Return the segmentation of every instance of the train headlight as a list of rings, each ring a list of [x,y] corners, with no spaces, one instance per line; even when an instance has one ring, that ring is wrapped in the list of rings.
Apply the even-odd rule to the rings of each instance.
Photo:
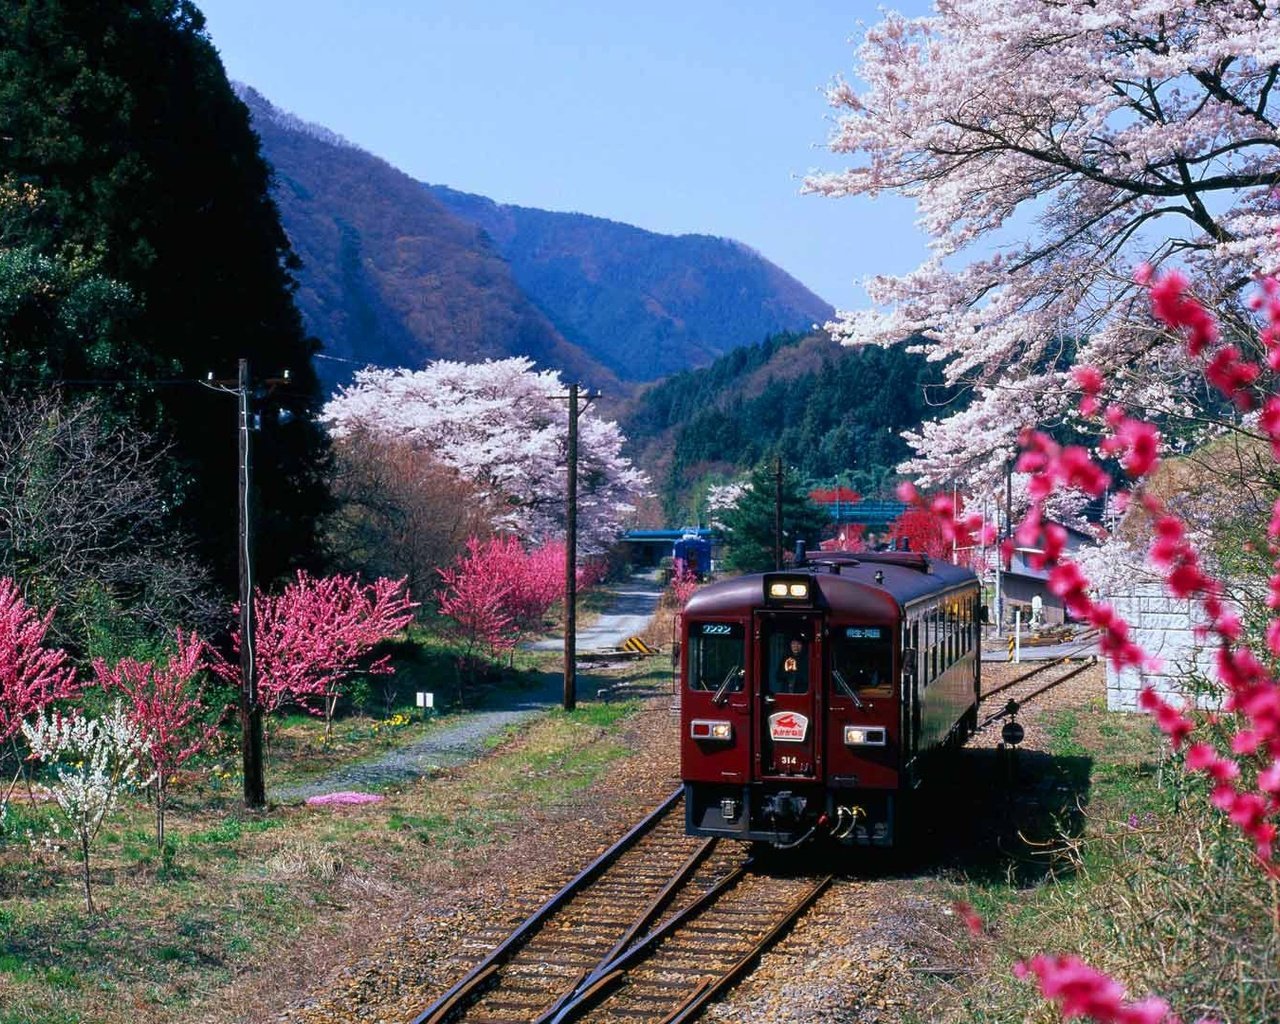
[[[690,728],[690,734],[693,739],[725,741],[733,740],[733,727],[731,722],[710,720],[692,720]]]
[[[882,727],[851,726],[847,724],[844,728],[844,743],[849,746],[886,746],[886,730]]]
[[[788,596],[788,584],[781,582],[775,582],[770,585],[769,590],[769,596],[777,598],[784,598]]]

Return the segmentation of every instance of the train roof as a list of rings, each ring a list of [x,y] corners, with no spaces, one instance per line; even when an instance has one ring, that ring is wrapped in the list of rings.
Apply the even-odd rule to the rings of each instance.
[[[922,554],[909,552],[845,553],[818,552],[801,567],[788,567],[786,575],[805,574],[814,581],[816,607],[856,616],[889,617],[918,600],[963,586],[977,584],[973,571]],[[764,606],[764,573],[755,573],[716,582],[699,589],[685,606],[685,613],[692,616],[730,614]]]

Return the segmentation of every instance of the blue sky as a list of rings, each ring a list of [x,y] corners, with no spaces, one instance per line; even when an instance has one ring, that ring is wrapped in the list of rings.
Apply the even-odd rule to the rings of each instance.
[[[835,200],[799,195],[800,177],[812,169],[837,169],[842,163],[822,148],[831,124],[821,89],[838,72],[851,72],[859,19],[878,21],[873,4],[818,1],[794,6],[759,0],[652,0],[648,3],[420,0],[197,0],[230,76],[258,89],[276,105],[337,132],[418,179],[486,195],[498,201],[603,216],[659,232],[721,234],[749,244],[841,309],[866,305],[859,281],[871,273],[908,271],[926,251],[910,204],[895,197]],[[909,13],[924,13],[926,0],[889,5]]]

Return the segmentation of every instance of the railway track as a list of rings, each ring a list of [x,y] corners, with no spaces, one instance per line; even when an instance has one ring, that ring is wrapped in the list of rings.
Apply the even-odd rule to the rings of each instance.
[[[740,978],[825,889],[831,878],[774,877],[758,874],[739,846],[684,836],[682,796],[679,790],[512,933],[494,951],[419,1016],[412,1024],[565,1024],[570,1021],[671,1024],[692,1019],[709,1002]]]
[[[1003,719],[1012,720],[1025,706],[1056,687],[1076,677],[1097,663],[1097,656],[1083,654],[1093,643],[1092,637],[1074,651],[1056,660],[1043,662],[981,694],[978,732]]]

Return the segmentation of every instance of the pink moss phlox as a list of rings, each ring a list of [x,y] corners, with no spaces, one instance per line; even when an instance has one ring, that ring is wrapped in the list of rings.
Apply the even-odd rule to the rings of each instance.
[[[348,805],[362,805],[382,802],[384,799],[383,795],[350,791],[341,791],[308,797],[305,802],[309,806]]]

